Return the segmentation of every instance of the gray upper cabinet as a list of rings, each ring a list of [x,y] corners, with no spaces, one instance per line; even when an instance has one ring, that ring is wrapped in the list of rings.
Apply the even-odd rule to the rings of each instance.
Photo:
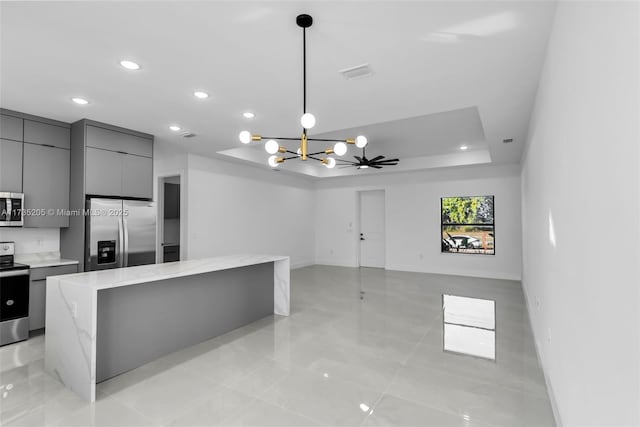
[[[96,148],[148,157],[152,157],[153,153],[153,141],[147,138],[143,138],[138,136],[117,131],[103,128],[91,125],[87,125],[87,133],[86,142],[87,146]]]
[[[69,210],[70,168],[70,127],[67,123],[9,110],[0,109],[0,191],[20,192],[24,193],[24,208],[31,210],[44,210],[47,215],[25,215],[24,227],[69,227],[69,217],[59,212]]]
[[[74,125],[73,129],[84,131],[85,166],[84,170],[85,178],[85,194],[96,196],[113,196],[152,199],[153,195],[153,136],[91,121],[81,121]]]
[[[70,149],[70,129],[66,127],[57,126],[30,120],[24,120],[24,142],[53,146],[66,149]]]
[[[21,142],[4,139],[0,139],[0,192],[22,192],[23,164],[22,160],[23,150],[23,143]]]
[[[90,195],[109,196],[122,196],[123,178],[123,154],[117,152],[95,148],[86,147],[86,194]]]
[[[24,143],[24,160],[23,191],[25,195],[25,207],[29,209],[44,210],[48,211],[46,215],[31,215],[25,216],[24,223],[25,227],[41,227],[52,228],[69,226],[69,216],[58,211],[69,209],[69,186],[70,150],[37,144]]]
[[[153,194],[153,158],[124,154],[123,157],[123,176],[122,181],[123,183],[122,196],[126,197],[147,198],[152,198]]]
[[[5,115],[4,114],[0,116],[0,138],[5,139],[23,142],[23,119],[17,117]]]

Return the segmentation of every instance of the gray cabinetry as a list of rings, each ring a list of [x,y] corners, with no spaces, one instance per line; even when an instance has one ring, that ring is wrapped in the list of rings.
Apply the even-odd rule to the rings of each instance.
[[[34,214],[25,215],[24,223],[25,227],[67,227],[70,221],[66,215],[58,215],[58,210],[69,210],[70,160],[70,124],[9,110],[0,109],[0,191],[24,193],[25,200],[24,207]],[[35,215],[36,210],[44,209],[45,215]],[[50,213],[52,208],[54,213]]]
[[[122,196],[123,170],[123,154],[121,153],[90,147],[86,147],[86,193],[91,195],[110,196]]]
[[[153,196],[153,135],[85,119],[71,124],[71,165],[70,206],[73,211],[85,209],[88,197],[106,197],[131,198],[151,200]],[[85,271],[85,217],[71,216],[69,228],[61,230],[60,246],[62,257],[80,260],[79,271]]]
[[[153,153],[153,140],[115,130],[107,129],[102,127],[91,125],[86,125],[86,142],[87,146],[96,148],[148,157],[152,157]]]
[[[150,135],[140,134],[134,131],[129,131],[92,122],[82,121],[85,125],[77,128],[84,132],[84,138],[86,154],[85,181],[87,195],[129,197],[151,199],[153,195],[153,139]]]
[[[5,139],[0,139],[0,192],[22,192],[22,183],[23,165],[22,161],[23,143],[21,142]]]
[[[123,154],[123,173],[122,178],[123,186],[122,193],[123,197],[151,198],[153,193],[153,158],[138,156],[137,155]]]
[[[78,269],[77,263],[72,265],[67,265],[50,267],[36,268],[32,268],[30,273],[29,306],[29,330],[35,330],[45,327],[46,309],[46,277],[57,275],[77,273]]]
[[[62,127],[36,121],[28,120],[24,120],[24,142],[53,146],[65,149],[70,149],[70,131],[69,127]]]
[[[95,148],[87,147],[86,152],[86,164],[87,168],[86,179],[86,193],[91,195],[148,198],[152,198],[153,188],[153,159],[145,157]]]
[[[2,114],[0,117],[0,138],[6,139],[23,142],[23,119],[18,117]]]
[[[69,226],[69,216],[59,212],[69,210],[69,184],[70,150],[53,146],[24,143],[24,162],[23,191],[25,195],[25,207],[32,209],[34,214],[25,216],[24,223],[25,227],[47,227],[52,228]],[[39,211],[47,211],[46,215],[41,215]]]

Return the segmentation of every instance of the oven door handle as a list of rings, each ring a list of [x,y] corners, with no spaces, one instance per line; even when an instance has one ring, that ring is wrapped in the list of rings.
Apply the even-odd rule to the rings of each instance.
[[[15,271],[10,271],[0,272],[0,278],[12,277],[17,276],[25,275],[28,276],[29,274],[29,270],[13,270]]]

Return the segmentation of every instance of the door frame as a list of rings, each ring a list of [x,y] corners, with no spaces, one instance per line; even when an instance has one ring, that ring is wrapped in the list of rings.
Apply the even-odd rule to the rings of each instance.
[[[186,217],[188,212],[187,209],[187,194],[186,190],[187,186],[186,173],[183,169],[165,172],[156,175],[155,185],[155,189],[157,205],[156,226],[156,263],[163,263],[163,250],[162,243],[164,239],[164,183],[166,178],[179,177],[180,183],[180,260],[188,259],[188,253],[186,245],[187,227]]]
[[[361,253],[360,234],[362,231],[362,224],[361,217],[362,213],[361,198],[361,193],[377,191],[382,192],[384,199],[384,237],[385,241],[384,260],[384,268],[386,271],[387,259],[387,217],[386,188],[370,188],[370,189],[356,190],[356,214],[357,232],[355,233],[356,257],[357,267],[361,268]]]

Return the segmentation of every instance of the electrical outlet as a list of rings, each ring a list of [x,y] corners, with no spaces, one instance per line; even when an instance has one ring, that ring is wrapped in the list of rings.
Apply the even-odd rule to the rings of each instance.
[[[76,302],[72,302],[71,304],[72,318],[77,318],[77,304]]]
[[[419,255],[418,255],[420,260],[423,260],[424,256],[423,257],[423,253],[419,253]]]
[[[332,256],[334,254],[334,250],[332,249],[330,249],[329,252]]]

